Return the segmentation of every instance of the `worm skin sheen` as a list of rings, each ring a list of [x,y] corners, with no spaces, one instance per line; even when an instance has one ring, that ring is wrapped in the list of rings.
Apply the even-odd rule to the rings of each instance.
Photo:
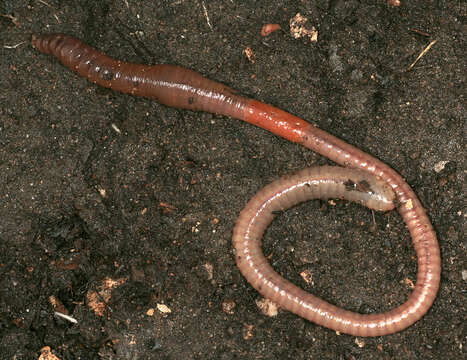
[[[167,65],[147,65],[128,63],[116,60],[99,52],[76,38],[59,34],[32,36],[32,45],[41,52],[54,55],[66,66],[96,84],[126,93],[152,98],[165,105],[196,111],[205,111],[233,117],[263,128],[279,136],[303,145],[343,166],[306,169],[298,174],[280,179],[259,192],[246,206],[236,223],[233,240],[238,268],[254,288],[283,307],[311,321],[339,332],[360,336],[378,336],[394,333],[408,327],[421,318],[431,306],[438,292],[441,270],[440,253],[436,235],[423,207],[414,192],[399,174],[383,162],[303,120],[273,106],[239,95],[236,91],[224,85],[208,79],[193,71],[179,66]],[[336,197],[358,202],[371,208],[389,210],[397,203],[398,210],[409,230],[418,260],[418,273],[415,289],[404,304],[388,312],[376,314],[358,314],[334,306],[300,289],[277,274],[270,266],[261,251],[261,236],[273,217],[273,212],[314,197],[323,198]]]

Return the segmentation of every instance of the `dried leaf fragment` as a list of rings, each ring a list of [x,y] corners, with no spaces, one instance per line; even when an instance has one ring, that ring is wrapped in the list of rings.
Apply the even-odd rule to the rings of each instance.
[[[251,47],[247,47],[244,51],[245,55],[246,55],[250,63],[253,64],[255,63],[256,57]]]
[[[304,281],[309,285],[309,284],[313,284],[312,275],[312,271],[308,269],[304,270],[300,273],[300,274]]]
[[[317,42],[318,36],[318,32],[314,26],[308,27],[307,26],[308,19],[304,17],[299,13],[297,13],[294,18],[290,19],[289,24],[290,22],[290,32],[292,36],[296,39],[304,37],[309,37],[311,42]]]
[[[171,313],[171,310],[167,305],[163,304],[157,304],[157,309],[162,313],[166,314]]]
[[[261,36],[265,37],[266,36],[267,36],[273,32],[274,32],[281,29],[281,26],[278,24],[266,24],[262,27],[261,32]]]
[[[222,302],[222,311],[227,314],[232,315],[234,314],[234,310],[236,306],[236,303],[231,299],[227,299]]]
[[[45,346],[40,350],[41,354],[38,360],[60,360],[58,357],[51,352],[51,348],[49,346]]]
[[[390,6],[399,7],[401,5],[401,1],[399,0],[387,0],[387,2]]]
[[[99,287],[99,291],[90,290],[86,295],[88,306],[99,316],[103,316],[106,311],[106,305],[109,301],[111,297],[111,293],[113,289],[123,284],[128,280],[125,278],[121,278],[116,280],[106,277],[102,283]]]
[[[272,301],[268,299],[263,298],[261,299],[256,300],[256,303],[261,312],[265,315],[270,317],[274,317],[277,316],[279,307],[277,304]]]
[[[254,334],[254,326],[252,325],[246,324],[246,326],[243,331],[243,336],[244,340],[248,340],[252,338],[253,338]]]

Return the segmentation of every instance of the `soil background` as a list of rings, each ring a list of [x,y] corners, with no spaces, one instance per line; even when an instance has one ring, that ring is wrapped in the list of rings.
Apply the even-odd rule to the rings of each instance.
[[[465,213],[465,145],[466,3],[461,1],[404,1],[396,8],[383,1],[236,1],[171,1],[127,0],[115,1],[5,0],[0,3],[0,299],[0,359],[37,359],[46,345],[60,359],[465,359],[466,281],[466,244],[463,232]],[[117,59],[149,64],[166,63],[182,65],[228,85],[249,96],[286,110],[378,157],[403,175],[421,198],[439,237],[443,270],[439,295],[426,316],[403,332],[373,339],[341,335],[281,310],[275,318],[263,314],[257,304],[262,297],[245,281],[235,264],[230,238],[237,215],[254,193],[273,180],[307,166],[330,164],[327,159],[256,127],[228,117],[169,108],[149,99],[133,97],[96,86],[30,46],[31,35],[56,32],[72,35]],[[264,251],[278,273],[325,300],[353,311],[372,313],[390,310],[406,300],[416,279],[416,257],[407,231],[397,212],[381,214],[341,201],[315,201],[300,205],[278,216],[264,238]],[[308,20],[304,27],[318,30],[317,42],[290,36],[289,21],[299,13]],[[263,38],[259,32],[265,23],[278,23],[283,29]],[[409,72],[408,68],[432,40],[438,40]],[[57,310],[78,320],[76,324],[54,315]]]

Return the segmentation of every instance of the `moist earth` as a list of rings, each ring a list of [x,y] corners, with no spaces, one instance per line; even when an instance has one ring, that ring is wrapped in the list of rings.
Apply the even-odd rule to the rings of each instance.
[[[385,1],[97,1],[4,1],[0,5],[0,248],[0,359],[43,359],[52,354],[59,359],[455,359],[465,358],[466,280],[464,225],[465,42],[467,6],[459,1],[403,1],[396,8]],[[358,338],[334,332],[279,309],[278,313],[247,283],[236,267],[231,242],[232,230],[239,212],[255,192],[275,179],[308,166],[331,164],[327,159],[251,125],[224,116],[168,108],[151,100],[124,95],[94,85],[62,66],[55,58],[40,53],[29,45],[32,34],[55,32],[75,36],[110,56],[127,61],[150,64],[163,63],[181,65],[302,118],[381,159],[404,176],[422,201],[439,237],[443,271],[438,297],[425,317],[401,333],[377,338]],[[408,233],[397,212],[377,213],[339,200],[306,202],[278,216],[264,236],[263,250],[274,268],[284,277],[329,302],[363,314],[390,310],[407,300],[417,278],[416,256]],[[279,24],[282,29],[262,38],[261,30],[264,24]],[[297,33],[297,14],[306,19]],[[431,48],[411,67],[417,58],[431,44]],[[70,315],[75,323],[55,313]]]

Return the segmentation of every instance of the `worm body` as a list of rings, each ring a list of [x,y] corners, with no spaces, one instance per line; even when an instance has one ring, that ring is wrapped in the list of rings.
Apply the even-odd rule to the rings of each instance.
[[[178,66],[166,65],[144,65],[121,62],[104,55],[77,39],[65,35],[54,34],[33,37],[31,44],[40,51],[54,55],[66,66],[95,83],[122,92],[153,98],[166,105],[179,108],[216,113],[233,117],[263,128],[277,135],[301,144],[343,166],[307,169],[295,175],[278,180],[261,191],[248,203],[237,220],[233,236],[237,265],[250,284],[264,296],[276,302],[284,308],[320,325],[345,333],[360,336],[376,336],[394,333],[411,325],[426,313],[434,301],[439,285],[441,269],[440,252],[435,232],[420,202],[411,188],[398,173],[379,160],[297,117],[270,105],[238,95],[234,90],[222,84],[212,81],[193,71]],[[418,273],[415,289],[404,304],[386,313],[364,315],[347,311],[332,305],[302,290],[281,277],[270,266],[261,251],[261,236],[273,217],[273,212],[315,197],[321,198],[336,197],[358,202],[369,207],[381,210],[388,210],[398,203],[398,210],[409,229],[418,259]]]

